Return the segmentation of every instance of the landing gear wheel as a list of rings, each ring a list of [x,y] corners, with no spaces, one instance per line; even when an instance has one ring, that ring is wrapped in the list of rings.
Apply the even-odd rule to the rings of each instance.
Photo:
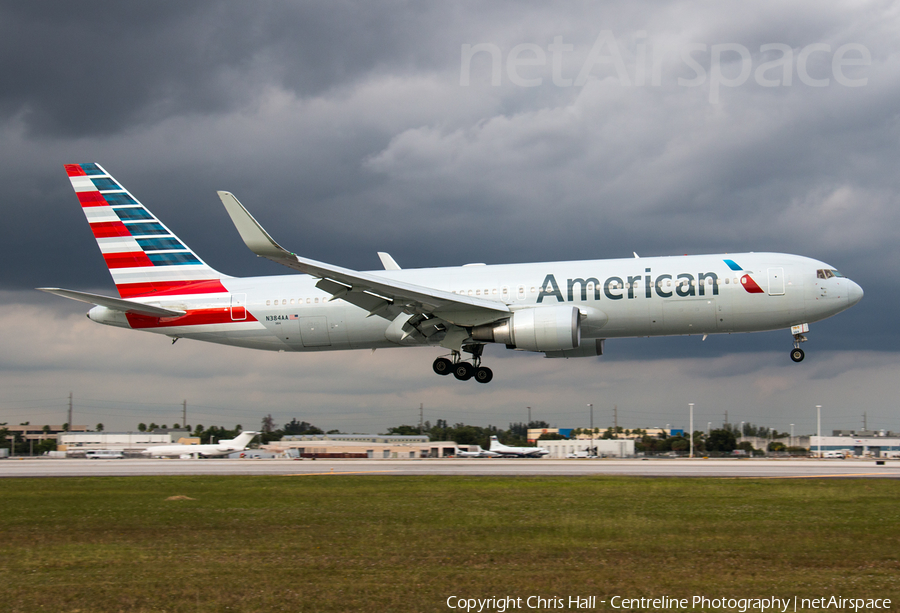
[[[456,378],[463,381],[471,379],[475,373],[475,367],[467,362],[460,362],[453,366],[453,373]]]
[[[493,374],[490,368],[483,367],[476,368],[474,377],[477,382],[482,383],[487,383],[491,381],[493,377]]]
[[[790,351],[790,356],[793,361],[798,363],[804,360],[805,354],[803,350],[799,348],[795,348]]]
[[[438,357],[433,363],[433,369],[435,373],[444,376],[449,375],[453,370],[453,364],[448,358]]]

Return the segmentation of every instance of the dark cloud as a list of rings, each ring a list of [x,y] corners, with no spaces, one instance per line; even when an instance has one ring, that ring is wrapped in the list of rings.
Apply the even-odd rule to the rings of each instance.
[[[104,136],[139,125],[153,124],[173,115],[218,113],[243,108],[255,102],[261,90],[279,86],[306,98],[334,88],[349,88],[359,79],[377,71],[426,69],[435,57],[426,43],[435,39],[424,27],[426,21],[441,21],[434,8],[410,2],[363,4],[346,2],[320,3],[164,2],[147,5],[96,1],[79,3],[76,10],[60,10],[59,4],[40,2],[0,7],[0,67],[5,77],[0,93],[0,108],[10,115],[20,114],[30,131],[41,136]]]

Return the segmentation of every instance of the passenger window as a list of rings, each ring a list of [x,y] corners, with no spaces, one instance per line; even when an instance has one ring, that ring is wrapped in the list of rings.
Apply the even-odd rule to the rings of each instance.
[[[481,290],[479,289],[476,290],[476,295],[479,296],[481,295]]]

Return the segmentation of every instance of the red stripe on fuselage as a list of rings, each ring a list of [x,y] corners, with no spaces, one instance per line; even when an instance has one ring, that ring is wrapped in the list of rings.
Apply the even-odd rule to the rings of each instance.
[[[189,311],[184,316],[169,318],[158,318],[128,313],[126,317],[132,329],[150,329],[171,327],[205,325],[253,322],[257,321],[250,313],[246,313],[246,319],[241,321],[232,321],[231,308],[200,309]]]
[[[129,268],[153,266],[153,262],[149,258],[142,250],[137,252],[126,252],[103,254],[104,259],[107,265],[110,269],[121,268]]]
[[[211,280],[189,281],[164,281],[124,284],[118,284],[117,288],[121,298],[129,298],[147,296],[184,295],[198,294],[229,293],[217,278]]]

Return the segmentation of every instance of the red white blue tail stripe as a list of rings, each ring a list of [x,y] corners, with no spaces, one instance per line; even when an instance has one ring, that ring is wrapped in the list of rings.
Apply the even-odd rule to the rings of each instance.
[[[66,170],[121,297],[128,298],[165,295],[200,294],[227,292],[219,280],[225,276],[207,265],[148,210],[97,163],[82,164],[66,164]]]

